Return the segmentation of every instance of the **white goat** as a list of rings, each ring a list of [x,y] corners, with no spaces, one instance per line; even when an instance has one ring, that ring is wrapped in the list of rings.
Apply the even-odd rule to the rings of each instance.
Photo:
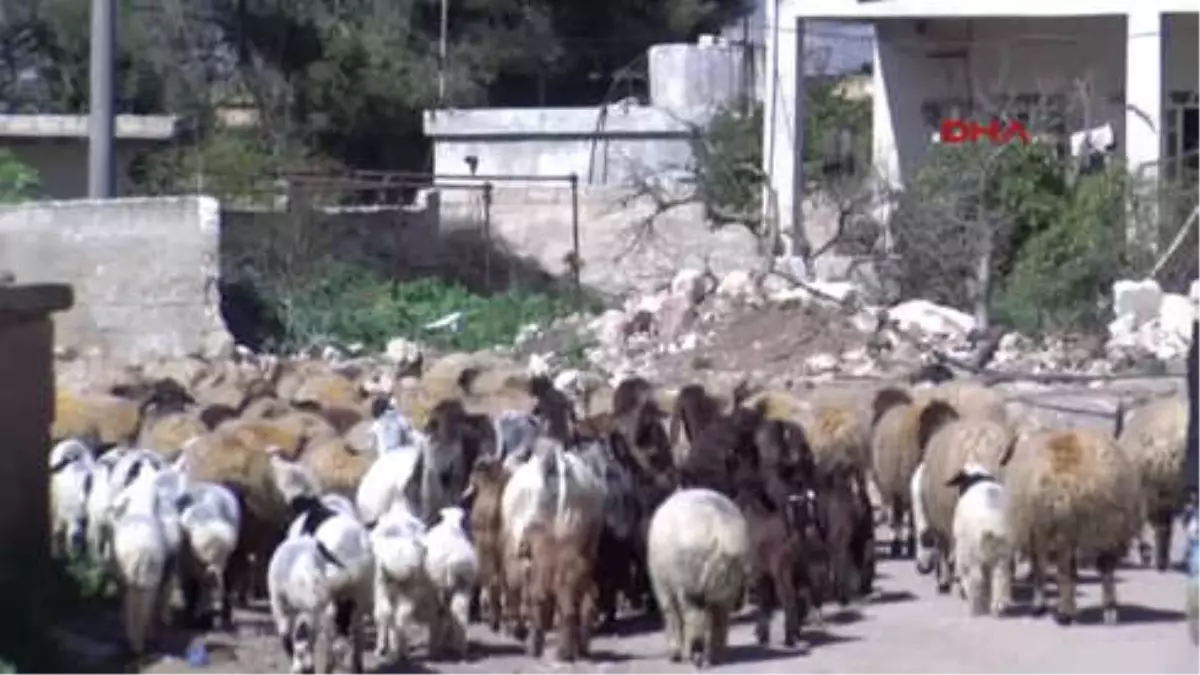
[[[417,623],[430,627],[430,650],[438,648],[441,626],[437,594],[425,569],[425,524],[399,500],[393,502],[376,524],[370,535],[376,563],[375,581],[374,612],[377,634],[376,655],[381,658],[393,656],[402,658],[408,656],[407,634]]]
[[[361,672],[365,628],[364,621],[371,611],[374,588],[373,579],[375,563],[368,530],[356,517],[331,510],[319,498],[303,497],[293,501],[294,506],[302,506],[302,510],[289,529],[289,539],[312,537],[327,551],[338,564],[335,569],[327,570],[325,577],[328,589],[335,606],[335,633],[330,649],[328,668],[332,668],[334,662],[344,660],[346,650],[350,652],[352,672]]]
[[[51,540],[51,550],[54,557],[77,556],[86,548],[88,519],[87,502],[88,484],[96,463],[89,447],[80,440],[68,439],[59,443],[52,449],[49,459],[51,511],[52,515]]]
[[[268,593],[273,621],[285,652],[291,660],[291,673],[316,673],[315,655],[318,638],[329,629],[328,615],[333,606],[333,596],[328,579],[329,575],[341,569],[339,561],[312,536],[301,536],[286,540],[276,548],[269,562],[267,577]]]
[[[115,567],[122,586],[125,632],[130,648],[135,655],[144,655],[147,641],[153,633],[165,607],[171,561],[174,555],[170,543],[174,537],[168,531],[171,525],[166,513],[173,505],[163,503],[163,491],[159,488],[157,471],[151,467],[134,474],[132,482],[117,494],[112,505],[112,543]]]
[[[917,572],[924,575],[933,571],[934,563],[934,557],[937,551],[928,531],[928,520],[925,509],[923,483],[926,468],[923,461],[917,467],[910,481],[910,495],[913,512],[913,527],[917,542],[917,550],[915,559]]]
[[[192,484],[176,503],[179,508],[185,544],[181,572],[190,582],[184,589],[204,589],[207,593],[211,611],[220,616],[226,628],[232,628],[231,602],[225,582],[225,574],[228,562],[237,546],[241,526],[242,512],[235,494],[223,485],[205,482]],[[194,609],[197,598],[188,596],[184,590],[189,610]]]
[[[393,501],[403,499],[407,508],[416,513],[416,492],[419,488],[418,464],[427,442],[418,436],[416,443],[379,456],[368,469],[358,486],[355,501],[360,518],[369,525],[375,523],[390,506]]]
[[[958,488],[960,495],[955,507],[953,525],[955,567],[963,597],[967,600],[972,614],[977,616],[990,610],[993,615],[1000,615],[1011,601],[1011,563],[1015,550],[1009,517],[1009,498],[1006,488],[985,468],[970,460],[946,485]]]
[[[426,547],[425,568],[434,587],[439,594],[439,605],[450,610],[443,627],[445,633],[439,637],[439,645],[444,641],[461,659],[467,658],[468,644],[466,631],[469,620],[469,610],[471,599],[478,582],[479,564],[477,553],[466,531],[466,513],[460,506],[444,507],[439,510],[439,522],[426,532],[425,543]]]

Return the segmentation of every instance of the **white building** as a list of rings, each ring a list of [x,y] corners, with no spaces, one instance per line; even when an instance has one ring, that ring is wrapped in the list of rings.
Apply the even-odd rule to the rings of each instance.
[[[912,176],[942,117],[963,115],[966,102],[1007,100],[1009,113],[1025,105],[1058,107],[1070,131],[1111,122],[1117,147],[1134,167],[1167,166],[1186,151],[1195,152],[1199,54],[1197,0],[941,0],[775,0],[767,3],[767,69],[777,69],[778,77],[766,77],[764,167],[778,195],[781,224],[786,231],[798,217],[795,195],[803,195],[803,177],[796,174],[794,157],[802,157],[803,100],[797,96],[798,72],[803,72],[805,27],[810,20],[855,20],[874,24],[876,40],[873,63],[873,155],[882,178],[900,187]]]

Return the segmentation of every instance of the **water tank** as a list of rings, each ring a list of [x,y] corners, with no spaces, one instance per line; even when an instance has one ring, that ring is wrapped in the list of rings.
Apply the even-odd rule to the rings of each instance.
[[[648,50],[650,105],[674,111],[680,114],[690,114],[707,107],[718,107],[738,100],[745,88],[744,47],[708,36],[697,44],[662,44],[653,46]]]

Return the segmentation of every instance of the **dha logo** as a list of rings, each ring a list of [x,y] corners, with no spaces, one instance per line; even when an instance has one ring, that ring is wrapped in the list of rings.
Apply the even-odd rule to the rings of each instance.
[[[994,119],[985,126],[973,121],[957,119],[945,119],[940,123],[938,138],[939,142],[950,145],[979,142],[981,137],[985,137],[994,145],[1003,145],[1011,142],[1014,138],[1019,139],[1022,144],[1030,143],[1030,137],[1026,128],[1021,122],[1017,121],[1000,122]]]

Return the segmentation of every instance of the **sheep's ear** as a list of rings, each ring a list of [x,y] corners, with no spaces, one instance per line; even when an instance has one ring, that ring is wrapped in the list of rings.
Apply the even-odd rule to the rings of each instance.
[[[390,407],[390,402],[387,396],[377,396],[372,400],[371,407],[371,414],[372,418],[377,419],[387,412]]]
[[[959,470],[945,485],[948,487],[959,487],[965,484],[969,479],[965,472]]]

